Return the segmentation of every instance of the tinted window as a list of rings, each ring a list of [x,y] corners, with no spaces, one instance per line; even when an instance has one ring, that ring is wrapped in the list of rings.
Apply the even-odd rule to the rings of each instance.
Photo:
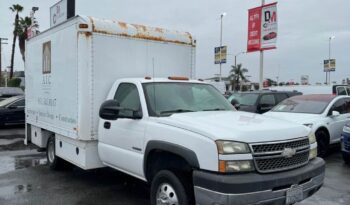
[[[275,95],[277,103],[277,104],[281,102],[287,98],[288,98],[287,94],[283,93],[276,93]]]
[[[119,114],[120,116],[131,117],[133,116],[133,112],[132,110],[137,111],[141,111],[141,106],[140,102],[139,95],[137,88],[134,84],[127,83],[124,83],[120,84],[116,92],[114,99],[119,103],[122,108],[126,108],[131,110],[126,110],[120,112]]]
[[[288,98],[282,102],[272,109],[272,111],[277,112],[285,112],[298,113],[302,113],[319,114],[323,112],[327,106],[328,106],[329,102],[325,101],[306,99],[298,99]]]
[[[234,99],[238,101],[240,105],[247,105],[252,106],[250,105],[255,105],[257,100],[259,96],[259,94],[255,93],[236,93],[232,95],[227,99],[231,102]]]
[[[331,111],[337,111],[341,114],[350,113],[350,99],[338,99],[340,100],[336,101],[332,107]]]
[[[337,88],[337,94],[340,95],[347,95],[345,88],[342,86],[338,87]]]
[[[276,104],[275,102],[275,98],[274,98],[273,94],[265,94],[264,96],[263,94],[260,100],[260,104],[263,105],[272,105],[272,106]]]
[[[23,99],[20,100],[12,104],[11,105],[11,106],[24,107],[25,105],[25,100]]]

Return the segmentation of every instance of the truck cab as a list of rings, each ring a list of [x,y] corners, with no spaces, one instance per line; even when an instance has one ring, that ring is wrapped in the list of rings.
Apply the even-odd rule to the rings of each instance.
[[[294,203],[313,194],[322,186],[324,175],[324,163],[322,159],[317,158],[316,144],[314,137],[306,127],[267,118],[260,115],[236,111],[232,105],[211,85],[199,81],[176,77],[170,77],[166,79],[125,79],[117,80],[108,95],[107,99],[101,106],[99,113],[100,117],[98,150],[100,159],[104,164],[151,183],[151,204],[191,204],[195,202],[201,204],[248,204],[277,202],[282,203]]]

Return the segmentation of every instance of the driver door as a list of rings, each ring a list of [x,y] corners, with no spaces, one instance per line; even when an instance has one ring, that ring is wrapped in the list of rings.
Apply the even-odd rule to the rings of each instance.
[[[330,139],[331,142],[339,142],[341,134],[343,128],[346,123],[350,122],[350,98],[343,98],[336,101],[331,108],[328,115],[329,119],[329,123]],[[337,111],[341,114],[337,116],[332,116],[332,111]]]
[[[123,110],[119,112],[119,118],[116,120],[102,120],[103,126],[99,128],[103,129],[102,136],[99,136],[99,150],[100,156],[103,162],[108,164],[115,168],[132,174],[138,176],[143,176],[143,171],[142,167],[143,163],[143,146],[146,123],[145,123],[144,119],[131,119],[133,115],[133,112],[129,110]],[[136,85],[131,83],[120,83],[116,92],[114,98],[120,105],[120,107],[135,110],[142,112],[139,93]]]

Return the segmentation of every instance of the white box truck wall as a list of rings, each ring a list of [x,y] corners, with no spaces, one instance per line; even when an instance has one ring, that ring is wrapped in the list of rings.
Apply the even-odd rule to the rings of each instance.
[[[91,17],[84,17],[78,16],[69,21],[46,31],[27,41],[26,62],[26,116],[28,139],[40,147],[45,148],[47,144],[47,139],[51,136],[47,133],[56,133],[57,144],[57,155],[84,168],[92,168],[99,164],[94,162],[92,166],[81,162],[85,161],[77,157],[76,151],[69,152],[64,148],[73,147],[80,147],[82,151],[89,146],[97,156],[97,146],[98,110],[116,79],[128,77],[166,77],[175,75],[182,76],[195,77],[194,63],[195,55],[195,43],[190,34],[161,29],[129,24],[107,20],[102,20]]]

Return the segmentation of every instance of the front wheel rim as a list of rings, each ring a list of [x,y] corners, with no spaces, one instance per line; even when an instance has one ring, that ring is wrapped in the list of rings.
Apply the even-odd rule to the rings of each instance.
[[[167,183],[164,183],[160,185],[157,190],[156,201],[157,199],[157,205],[177,205],[179,204],[177,195],[174,189],[171,185]]]
[[[48,159],[50,163],[53,163],[55,159],[55,144],[51,141],[49,142],[48,151]]]

